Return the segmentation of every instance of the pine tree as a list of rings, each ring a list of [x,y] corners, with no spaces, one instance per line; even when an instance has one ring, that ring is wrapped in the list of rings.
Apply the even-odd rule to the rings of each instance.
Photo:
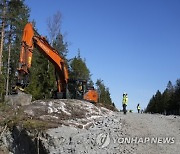
[[[167,87],[162,94],[158,90],[156,93],[150,100],[146,108],[146,111],[144,112],[159,113],[168,115],[171,114],[176,114],[180,115],[180,79],[177,79],[176,84],[177,85],[173,86],[171,81],[168,82]]]
[[[53,91],[56,91],[57,89],[55,71],[55,66],[48,61],[47,58],[42,55],[38,50],[34,50],[34,53],[32,63],[32,67],[30,71],[31,73],[31,80],[29,86],[25,89],[30,93],[31,93],[34,99],[50,98],[53,94]],[[67,44],[66,42],[64,43],[63,37],[61,33],[60,34],[61,19],[61,15],[58,11],[52,18],[48,18],[47,27],[49,31],[49,39],[51,43],[51,46],[55,48],[58,52],[60,56],[64,59],[66,59],[66,56],[68,52],[67,48]]]
[[[162,97],[164,104],[164,114],[169,114],[169,112],[171,107],[170,104],[171,106],[172,96],[174,92],[174,88],[171,81],[169,81],[167,85],[167,87],[164,92],[163,91]]]
[[[176,82],[175,91],[174,96],[174,100],[172,105],[175,112],[175,114],[180,114],[180,79],[177,79]]]
[[[163,113],[164,109],[163,105],[164,105],[162,101],[162,96],[160,91],[158,90],[155,95],[153,95],[148,104],[145,112],[156,113]]]
[[[96,81],[97,90],[99,94],[99,101],[97,102],[104,104],[112,105],[113,104],[111,98],[109,90],[109,88],[106,88],[103,82],[103,80],[99,79]]]
[[[91,78],[90,72],[85,62],[81,57],[80,54],[80,50],[79,49],[78,54],[77,58],[76,56],[72,59],[70,61],[69,67],[70,67],[69,71],[69,75],[71,79],[83,79],[89,81],[90,81],[90,76]]]
[[[1,34],[0,37],[1,35],[0,48],[0,75],[2,75],[2,60],[3,50],[4,42],[5,28],[6,16],[7,2],[6,0],[2,0],[0,4],[0,12],[1,16],[0,17],[1,24],[0,31],[1,29]]]
[[[5,36],[6,20],[6,14],[7,6],[7,2],[6,0],[2,0],[0,3],[0,24],[1,22],[0,31],[0,101],[3,101],[4,100],[5,88],[5,72],[4,74],[5,70],[3,64],[3,60],[5,57],[3,59],[4,50],[5,46],[4,48]]]
[[[145,111],[147,113],[154,113],[155,111],[155,96],[153,95],[148,104]]]
[[[108,104],[112,104],[111,96],[110,95],[109,88],[106,88],[105,92],[106,90],[106,103]]]
[[[3,74],[1,75],[0,76],[0,101],[1,103],[4,99],[5,91],[5,87],[4,82],[5,84],[5,78]]]
[[[35,99],[40,99],[47,98],[51,98],[53,94],[53,91],[56,91],[57,89],[55,71],[55,66],[52,64],[50,62],[47,58],[48,57],[43,56],[41,52],[36,49],[34,49],[34,51],[32,61],[32,66],[30,70],[31,78],[29,86],[26,89],[28,92],[32,94],[34,100]],[[61,21],[61,15],[58,11],[53,17],[48,18],[47,27],[49,31],[49,40],[51,46],[56,49],[61,57],[66,60],[66,56],[68,52],[67,45],[67,44],[68,43],[64,42],[63,37],[60,31]]]
[[[10,66],[10,88],[12,84],[16,84],[14,83],[15,79],[15,75],[16,69],[18,66],[18,62],[21,45],[22,33],[25,25],[28,21],[30,12],[29,8],[25,5],[24,0],[19,1],[15,0],[11,0],[8,4],[8,22],[10,29],[9,27],[9,32],[11,32],[12,33],[8,35],[12,38],[7,38],[10,39],[11,39],[11,49]]]
[[[32,66],[30,70],[31,74],[30,79],[30,83],[26,89],[25,90],[33,95],[33,99],[44,99],[51,98],[52,96],[52,91],[54,91],[55,83],[55,78],[52,77],[54,76],[50,76],[49,73],[51,71],[48,71],[48,62],[47,58],[42,55],[37,49],[34,49],[33,57],[32,62]],[[54,68],[53,66],[49,68],[52,68],[53,70],[49,69],[53,72],[51,73],[54,74]],[[51,63],[50,65],[52,65]]]
[[[162,100],[162,96],[160,91],[158,90],[155,95],[155,113],[162,113],[164,110],[164,104]]]
[[[64,59],[66,59],[66,57],[68,53],[68,47],[67,49],[68,45],[67,42],[64,42],[64,38],[62,34],[60,33],[58,33],[56,38],[53,42],[53,46],[63,58]]]
[[[14,77],[18,63],[19,56],[18,56],[20,49],[21,38],[22,30],[25,24],[28,20],[29,15],[29,11],[28,7],[24,4],[24,0],[19,1],[15,0],[11,0],[7,1],[8,0],[4,0],[2,1],[6,2],[6,7],[4,25],[4,39],[3,44],[4,48],[3,53],[3,74],[6,79],[6,84],[7,82],[6,90],[8,94],[9,92],[9,90],[12,85],[14,81]]]

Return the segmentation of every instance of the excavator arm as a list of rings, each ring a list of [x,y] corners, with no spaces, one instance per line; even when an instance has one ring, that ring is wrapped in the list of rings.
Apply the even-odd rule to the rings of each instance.
[[[55,67],[56,72],[57,88],[57,92],[61,93],[65,93],[66,91],[66,87],[68,80],[68,71],[66,67],[64,59],[60,56],[56,50],[52,47],[50,45],[44,37],[37,35],[35,35],[35,31],[34,31],[32,23],[27,23],[24,29],[22,40],[22,45],[20,53],[19,65],[18,70],[18,84],[23,88],[28,85],[27,84],[28,76],[30,72],[29,70],[31,67],[33,52],[34,47],[36,47]]]
[[[98,92],[93,89],[88,89],[87,82],[88,81],[80,80],[69,80],[67,67],[66,67],[64,59],[60,56],[56,50],[49,44],[45,38],[39,35],[35,34],[35,31],[33,27],[32,23],[27,23],[25,27],[23,32],[22,43],[21,47],[19,63],[18,72],[18,83],[17,85],[22,89],[28,85],[28,77],[30,73],[30,70],[32,61],[33,51],[34,47],[38,49],[54,66],[56,71],[57,91],[55,98],[68,98],[68,97],[77,99],[83,99],[92,102],[97,103],[98,99]],[[79,88],[81,84],[82,88],[80,90]]]

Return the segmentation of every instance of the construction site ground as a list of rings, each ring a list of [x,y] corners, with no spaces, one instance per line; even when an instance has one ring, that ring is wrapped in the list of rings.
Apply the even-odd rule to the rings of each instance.
[[[113,154],[121,153],[124,154],[129,153],[133,154],[137,153],[148,154],[150,153],[155,154],[177,154],[180,150],[180,116],[169,116],[153,114],[149,114],[127,113],[125,116],[122,112],[112,111],[100,106],[96,106],[93,104],[88,102],[77,100],[38,100],[29,105],[26,105],[21,107],[17,106],[9,106],[5,105],[0,107],[1,135],[1,153],[11,152],[12,153],[21,153],[22,148],[25,152],[23,153],[28,153],[28,145],[24,146],[19,143],[14,148],[13,143],[18,143],[13,141],[14,139],[11,131],[15,125],[16,125],[19,130],[26,130],[31,136],[33,132],[38,132],[38,142],[41,147],[39,149],[39,153],[52,153],[50,154],[69,153],[79,154],[83,153],[96,154],[102,153]],[[35,151],[37,152],[36,146]]]

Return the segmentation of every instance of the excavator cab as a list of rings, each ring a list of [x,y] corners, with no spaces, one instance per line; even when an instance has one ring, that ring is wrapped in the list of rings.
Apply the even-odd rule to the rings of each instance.
[[[81,99],[86,100],[93,103],[97,103],[98,99],[98,95],[93,86],[88,85],[87,80],[81,79],[69,79],[68,81],[68,85],[69,97],[72,99]]]
[[[68,89],[70,98],[75,99],[83,99],[83,96],[86,91],[87,87],[87,82],[86,80],[76,79],[69,79],[68,82]]]

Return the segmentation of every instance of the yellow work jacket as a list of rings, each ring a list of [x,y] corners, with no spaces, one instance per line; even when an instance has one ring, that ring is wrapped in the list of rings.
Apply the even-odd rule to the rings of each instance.
[[[122,103],[127,105],[128,101],[128,96],[124,96],[123,99]]]

